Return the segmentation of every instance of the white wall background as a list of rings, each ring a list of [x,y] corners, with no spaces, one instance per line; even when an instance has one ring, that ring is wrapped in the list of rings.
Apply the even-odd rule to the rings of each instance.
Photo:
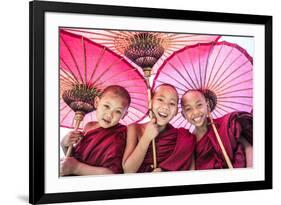
[[[0,187],[1,192],[0,204],[28,204],[28,149],[29,127],[28,108],[29,104],[28,100],[29,96],[28,88],[29,84],[29,49],[29,21],[28,17],[29,13],[28,8],[29,5],[27,0],[5,1],[1,4],[0,61],[1,65],[0,84],[1,95],[0,99],[1,115],[1,134]],[[92,202],[76,203],[70,204],[120,204],[124,205],[135,204],[149,204],[153,203],[176,204],[224,204],[232,205],[249,203],[270,204],[281,200],[280,191],[281,186],[280,177],[280,135],[278,117],[281,114],[280,109],[277,105],[281,105],[279,88],[281,84],[279,79],[281,71],[280,55],[281,51],[280,37],[281,35],[281,17],[280,8],[275,0],[259,1],[253,1],[237,0],[233,1],[215,0],[210,1],[206,0],[187,1],[179,0],[144,1],[128,0],[72,0],[72,2],[80,2],[101,4],[134,6],[178,9],[222,12],[269,15],[273,15],[273,80],[274,110],[273,114],[274,128],[273,144],[274,166],[273,174],[274,184],[274,190],[209,194],[163,197]]]

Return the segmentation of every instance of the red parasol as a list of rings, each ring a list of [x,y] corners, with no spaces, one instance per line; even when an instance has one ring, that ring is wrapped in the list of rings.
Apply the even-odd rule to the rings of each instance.
[[[214,103],[211,107],[212,111],[211,118],[217,118],[234,111],[244,111],[251,112],[252,108],[252,81],[253,61],[251,56],[244,49],[237,45],[227,42],[199,44],[186,47],[170,56],[159,69],[155,77],[153,84],[153,88],[154,88],[163,83],[169,83],[175,86],[181,98],[184,93],[190,89],[197,89],[204,90],[206,98],[211,98]],[[189,129],[193,129],[189,123],[181,116],[181,109],[179,106],[179,114],[170,122],[176,127],[184,127]]]
[[[127,115],[119,122],[126,125],[137,122],[143,119],[147,112],[147,89],[145,80],[141,74],[129,63],[123,58],[103,46],[93,42],[81,36],[67,32],[62,29],[60,31],[60,126],[63,127],[78,129],[80,123],[83,118],[82,126],[89,121],[95,120],[94,103],[94,98],[100,94],[104,88],[110,85],[119,85],[127,89],[131,97],[131,102]],[[79,123],[75,125],[75,119],[78,116]]]

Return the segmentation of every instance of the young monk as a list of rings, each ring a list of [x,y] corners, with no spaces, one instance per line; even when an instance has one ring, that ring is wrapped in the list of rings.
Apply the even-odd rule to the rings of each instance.
[[[77,143],[73,148],[72,157],[66,157],[61,163],[61,167],[60,172],[61,176],[70,175],[90,175],[105,174],[122,173],[122,160],[124,149],[125,149],[127,128],[119,123],[119,120],[123,118],[127,114],[127,110],[130,104],[131,99],[127,90],[120,86],[116,85],[113,85],[106,88],[99,97],[95,98],[96,117],[97,121],[88,122],[84,128],[84,132],[70,132],[62,139],[61,146],[66,154],[68,146]],[[81,141],[77,142],[82,137]]]
[[[177,114],[178,108],[178,95],[176,90],[172,85],[164,84],[157,87],[153,93],[152,102],[152,109],[154,117],[150,122],[143,124],[135,124],[128,126],[127,138],[127,142],[123,160],[123,168],[125,173],[140,172],[151,172],[184,170],[188,170],[190,169],[195,143],[195,139],[183,129],[177,129],[168,123]],[[151,140],[155,139],[157,158],[158,167],[154,169],[153,163]]]
[[[210,98],[209,102],[201,90],[188,90],[183,96],[181,102],[183,115],[191,124],[195,126],[194,134],[196,137],[197,143],[195,153],[195,163],[196,169],[213,169],[228,168],[212,127],[209,122],[208,115],[214,108],[215,104]],[[252,145],[249,143],[252,143],[252,116],[250,113],[242,112],[234,112],[214,120],[214,122],[226,151],[234,168],[245,167],[252,167]]]

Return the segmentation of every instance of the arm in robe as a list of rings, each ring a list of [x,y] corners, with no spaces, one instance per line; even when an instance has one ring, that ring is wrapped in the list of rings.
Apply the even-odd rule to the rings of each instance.
[[[173,152],[172,153],[169,157],[159,164],[159,167],[164,170],[170,171],[189,170],[191,169],[192,162],[196,143],[196,139],[195,136],[190,133],[185,129],[179,127],[178,131],[178,135],[176,139],[177,141],[176,145]]]
[[[85,136],[78,144],[74,149],[74,157],[81,162],[88,166],[83,166],[85,172],[97,171],[98,175],[101,171],[105,171],[103,174],[109,173],[107,169],[108,169],[113,173],[123,173],[122,164],[122,159],[125,147],[125,141],[127,128],[124,126],[119,124],[113,127],[105,129],[103,128],[98,128],[88,131]],[[89,169],[89,165],[93,167],[93,169]]]

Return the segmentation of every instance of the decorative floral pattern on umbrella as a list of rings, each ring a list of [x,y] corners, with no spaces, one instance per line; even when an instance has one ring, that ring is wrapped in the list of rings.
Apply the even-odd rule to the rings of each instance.
[[[147,105],[148,105],[147,96],[147,88],[145,80],[138,70],[134,67],[122,57],[113,52],[107,48],[88,39],[82,36],[67,32],[63,28],[60,31],[60,123],[61,127],[74,128],[74,117],[77,110],[88,115],[85,115],[82,126],[89,121],[95,120],[94,106],[94,97],[99,95],[103,89],[110,85],[119,85],[127,89],[131,97],[131,102],[127,116],[119,122],[126,125],[142,120],[148,112]]]
[[[252,112],[253,73],[253,62],[252,57],[248,54],[246,50],[235,44],[223,41],[223,42],[199,44],[192,46],[188,46],[176,52],[165,61],[158,71],[155,77],[152,88],[154,88],[163,83],[169,83],[175,86],[181,98],[186,91],[192,89],[199,89],[205,91],[205,96],[212,99],[213,105],[211,105],[213,111],[211,114],[214,119],[233,111],[243,111]],[[180,105],[179,108],[179,114],[170,122],[177,127],[184,127],[190,129],[191,125],[182,117]]]
[[[193,45],[199,43],[206,43],[219,40],[220,36],[214,35],[185,34],[175,33],[147,32],[130,31],[108,30],[86,29],[69,28],[65,28],[67,31],[81,35],[88,38],[93,41],[103,45],[107,47],[111,50],[120,55],[125,57],[129,62],[134,64],[141,71],[143,67],[148,67],[152,68],[152,75],[156,73],[157,70],[164,60],[168,57],[174,52],[184,47],[189,45]]]

